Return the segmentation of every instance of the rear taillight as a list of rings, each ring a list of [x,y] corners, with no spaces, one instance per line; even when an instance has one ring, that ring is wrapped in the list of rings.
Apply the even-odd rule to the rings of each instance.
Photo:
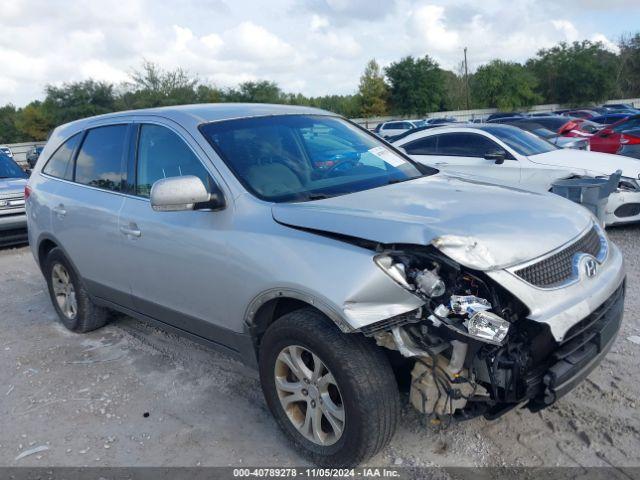
[[[620,144],[626,145],[631,144],[640,144],[640,137],[632,136],[634,135],[630,135],[626,134],[628,135],[621,135],[620,142]]]
[[[28,185],[26,185],[24,189],[24,197],[25,201],[28,199],[31,193],[31,187]]]

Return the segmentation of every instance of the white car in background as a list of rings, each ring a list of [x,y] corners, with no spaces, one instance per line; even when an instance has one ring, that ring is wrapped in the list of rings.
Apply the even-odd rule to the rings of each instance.
[[[13,153],[11,149],[7,146],[0,146],[0,153],[3,153],[10,158],[13,158]]]
[[[495,124],[482,125],[448,126],[420,131],[406,135],[392,144],[407,153],[414,160],[446,172],[465,174],[470,176],[523,187],[530,190],[550,191],[553,181],[576,177],[606,177],[618,170],[622,170],[622,177],[616,192],[611,194],[606,209],[605,224],[610,225],[640,221],[640,161],[628,157],[585,151],[562,149],[531,133],[512,126]]]
[[[401,121],[391,121],[382,123],[377,125],[374,131],[376,134],[383,138],[387,138],[396,136],[418,127],[424,126],[425,122],[421,120],[403,120]]]

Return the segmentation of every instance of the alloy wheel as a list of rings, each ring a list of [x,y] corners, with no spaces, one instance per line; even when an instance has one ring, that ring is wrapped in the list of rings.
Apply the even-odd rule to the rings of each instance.
[[[53,267],[51,276],[52,278],[52,286],[56,302],[62,312],[67,318],[72,320],[76,317],[78,308],[75,288],[74,287],[67,269],[61,263],[56,263]]]
[[[279,354],[275,363],[275,385],[280,402],[289,419],[298,431],[308,440],[318,445],[327,446],[334,444],[340,439],[345,427],[345,412],[339,387],[335,378],[321,359],[315,354],[306,348],[295,345],[291,345],[284,348]]]

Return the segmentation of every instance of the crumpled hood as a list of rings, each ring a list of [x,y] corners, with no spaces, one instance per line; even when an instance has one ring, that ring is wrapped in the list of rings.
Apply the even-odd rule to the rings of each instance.
[[[530,161],[535,163],[554,166],[564,169],[573,169],[576,173],[583,174],[610,175],[620,168],[623,176],[637,179],[640,172],[640,161],[631,157],[595,152],[562,149],[528,157]]]
[[[0,179],[0,196],[5,196],[15,193],[16,196],[23,195],[25,186],[27,185],[27,179],[15,178],[9,179]]]
[[[441,174],[346,195],[310,202],[273,205],[272,212],[275,220],[285,225],[345,235],[386,244],[398,243],[424,245],[433,244],[444,253],[463,265],[481,270],[502,268],[536,258],[568,242],[584,231],[593,221],[590,213],[571,202],[552,194],[531,192],[508,186],[502,186]]]

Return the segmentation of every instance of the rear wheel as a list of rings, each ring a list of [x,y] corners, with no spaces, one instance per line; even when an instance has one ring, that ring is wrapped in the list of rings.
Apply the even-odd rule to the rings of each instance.
[[[260,374],[264,395],[270,409],[283,431],[301,452],[319,465],[344,466],[356,465],[376,454],[389,442],[395,430],[399,414],[399,397],[397,384],[387,359],[381,350],[362,336],[340,332],[324,315],[313,309],[301,309],[283,316],[270,326],[262,339],[260,349]]]
[[[45,259],[44,272],[53,305],[63,325],[71,331],[82,333],[88,332],[104,326],[107,322],[109,313],[107,309],[94,305],[89,296],[84,285],[60,248],[53,248]]]

